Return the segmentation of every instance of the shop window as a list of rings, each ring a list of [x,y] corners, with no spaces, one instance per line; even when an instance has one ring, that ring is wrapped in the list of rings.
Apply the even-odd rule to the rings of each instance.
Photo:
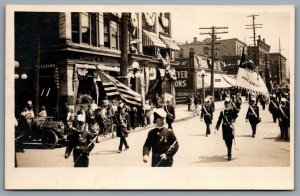
[[[155,46],[143,46],[143,53],[144,55],[153,56],[155,57],[156,56],[155,51]]]
[[[72,13],[71,17],[72,25],[72,39],[73,43],[80,43],[79,28],[80,30],[79,19],[79,13]]]
[[[104,46],[110,48],[110,27],[109,29],[110,25],[109,22],[110,22],[109,20],[105,18],[104,21]]]
[[[119,35],[118,37],[119,28],[116,22],[111,22],[110,25],[111,23],[111,28],[110,28],[112,33],[111,34],[111,48],[118,49],[119,41]]]

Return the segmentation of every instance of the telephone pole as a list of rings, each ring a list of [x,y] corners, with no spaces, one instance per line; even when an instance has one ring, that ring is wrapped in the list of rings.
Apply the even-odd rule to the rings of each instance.
[[[255,24],[255,17],[260,15],[250,15],[246,17],[252,17],[252,24],[250,24],[246,25],[247,28],[245,29],[252,29],[253,31],[253,37],[249,37],[252,38],[253,38],[254,48],[254,62],[256,66],[260,66],[258,65],[258,61],[257,54],[258,48],[256,48],[256,29],[258,28],[262,28],[262,25],[264,24]]]
[[[281,84],[282,80],[282,67],[281,52],[282,50],[286,50],[284,49],[281,48],[280,36],[279,38],[279,81]]]
[[[209,34],[211,37],[211,44],[210,42],[211,48],[211,61],[212,59],[211,66],[211,90],[213,99],[214,101],[214,71],[215,53],[215,46],[216,44],[220,44],[220,42],[216,42],[217,39],[220,39],[216,37],[217,34],[221,34],[228,33],[227,31],[217,32],[217,30],[224,29],[228,29],[228,27],[217,27],[214,26],[210,27],[202,27],[198,29],[207,29],[212,31],[210,32],[199,33],[201,34],[199,35]]]

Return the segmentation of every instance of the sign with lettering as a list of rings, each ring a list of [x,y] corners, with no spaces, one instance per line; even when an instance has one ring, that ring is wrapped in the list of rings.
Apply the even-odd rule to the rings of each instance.
[[[176,94],[176,99],[178,104],[179,103],[185,101],[188,96],[193,94],[194,90],[193,89],[193,73],[188,71],[188,68],[176,68],[176,72],[177,80],[175,81],[174,82]]]

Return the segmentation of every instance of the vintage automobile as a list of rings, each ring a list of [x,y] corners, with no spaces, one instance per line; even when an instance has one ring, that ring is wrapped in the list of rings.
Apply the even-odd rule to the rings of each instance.
[[[67,137],[71,130],[66,128],[65,127],[64,123],[61,121],[54,120],[53,118],[35,117],[30,124],[30,126],[26,126],[22,126],[22,124],[18,127],[19,131],[23,128],[23,132],[24,142],[41,142],[42,146],[45,148],[50,149],[54,148],[56,145],[60,144],[64,145],[67,140]]]

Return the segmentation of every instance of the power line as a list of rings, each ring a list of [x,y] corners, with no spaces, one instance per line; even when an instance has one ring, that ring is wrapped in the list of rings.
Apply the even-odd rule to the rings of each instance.
[[[214,99],[214,70],[215,52],[215,46],[216,44],[220,44],[220,42],[216,42],[217,39],[221,39],[215,35],[219,34],[223,34],[228,33],[227,31],[217,32],[217,30],[226,29],[228,29],[228,27],[219,27],[213,26],[211,27],[201,27],[198,29],[205,30],[212,30],[209,32],[200,32],[200,36],[201,35],[209,34],[211,37],[211,61],[212,59],[211,66],[211,91],[213,99]]]

